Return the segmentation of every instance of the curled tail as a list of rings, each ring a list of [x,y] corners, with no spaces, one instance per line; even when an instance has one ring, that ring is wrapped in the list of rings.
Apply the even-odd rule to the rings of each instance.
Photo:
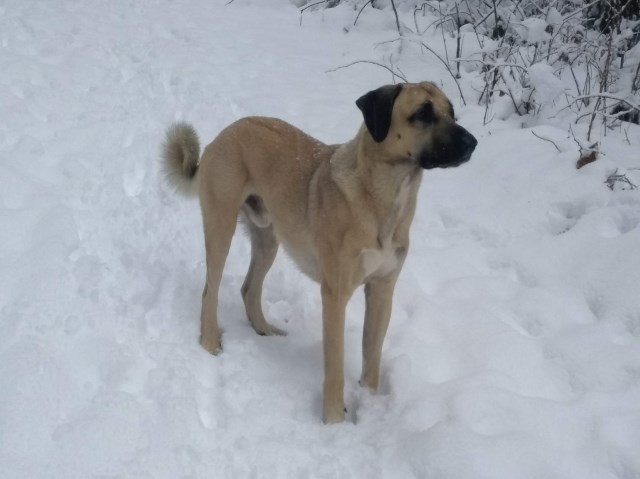
[[[163,169],[168,182],[179,192],[186,195],[196,195],[198,190],[197,174],[199,165],[200,149],[199,141],[196,131],[190,124],[183,122],[173,123],[167,130],[165,140],[162,146],[162,153]]]

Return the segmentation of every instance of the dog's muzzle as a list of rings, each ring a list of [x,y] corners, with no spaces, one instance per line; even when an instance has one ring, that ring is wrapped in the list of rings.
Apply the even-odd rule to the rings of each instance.
[[[478,143],[475,137],[464,128],[456,124],[452,128],[447,140],[436,142],[432,151],[424,151],[419,157],[420,166],[425,169],[457,167],[469,160]]]
[[[457,141],[459,144],[459,151],[460,149],[459,157],[460,161],[456,164],[450,166],[457,166],[468,161],[470,158],[478,143],[476,138],[470,133],[465,129],[460,126],[461,132]]]

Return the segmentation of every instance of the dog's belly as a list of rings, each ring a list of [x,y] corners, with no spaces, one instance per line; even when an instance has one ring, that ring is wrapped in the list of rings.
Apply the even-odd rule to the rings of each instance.
[[[302,248],[298,248],[291,244],[287,244],[286,242],[281,242],[286,252],[293,260],[300,270],[311,279],[317,282],[320,282],[320,273],[317,259],[309,250],[305,250]]]
[[[398,268],[401,254],[404,248],[398,245],[394,245],[381,249],[364,249],[360,254],[360,263],[356,278],[356,283],[360,284],[373,277],[384,277]],[[282,241],[283,248],[303,273],[314,281],[319,282],[321,278],[317,259],[310,249],[297,248],[291,244]]]

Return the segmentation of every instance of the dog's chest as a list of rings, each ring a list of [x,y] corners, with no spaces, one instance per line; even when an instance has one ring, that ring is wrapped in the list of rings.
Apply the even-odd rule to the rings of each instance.
[[[388,246],[378,249],[363,249],[360,255],[360,270],[363,280],[372,277],[388,275],[397,268],[401,252],[404,247],[390,244]]]
[[[380,247],[373,249],[362,249],[360,256],[360,271],[364,281],[369,277],[384,276],[398,268],[400,259],[404,256],[406,248],[393,240],[397,228],[406,211],[410,195],[413,177],[408,176],[401,184],[389,214],[381,224],[378,232],[378,236],[377,240]]]

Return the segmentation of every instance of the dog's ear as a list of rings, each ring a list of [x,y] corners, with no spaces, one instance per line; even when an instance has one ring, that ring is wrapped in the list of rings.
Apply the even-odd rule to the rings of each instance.
[[[362,111],[364,118],[365,125],[376,142],[382,142],[386,137],[390,127],[392,111],[394,103],[402,88],[401,84],[395,85],[387,85],[371,91],[359,98],[356,102],[357,107]]]

